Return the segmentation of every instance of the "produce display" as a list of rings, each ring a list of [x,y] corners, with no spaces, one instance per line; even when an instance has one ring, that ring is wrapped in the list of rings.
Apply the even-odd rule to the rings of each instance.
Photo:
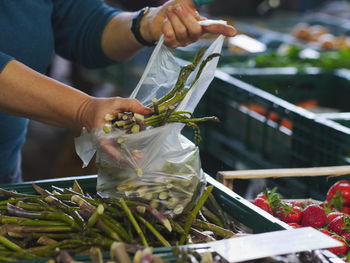
[[[284,67],[295,67],[301,70],[305,69],[308,67],[317,67],[326,70],[331,70],[344,68],[345,69],[350,69],[350,49],[346,49],[331,51],[312,51],[312,56],[308,55],[304,48],[296,44],[294,45],[284,45],[278,50],[254,56],[247,57],[246,60],[235,61],[231,59],[221,66],[239,67],[244,68],[265,68],[269,67],[273,68]]]
[[[210,249],[204,249],[201,244],[196,250],[196,244],[246,235],[228,214],[224,212],[212,194],[212,186],[208,186],[198,202],[189,212],[175,217],[166,216],[148,205],[139,202],[110,199],[105,199],[96,194],[84,192],[76,180],[71,188],[62,188],[52,185],[52,192],[32,184],[38,195],[21,193],[0,189],[2,200],[0,206],[0,226],[2,233],[0,237],[0,261],[35,260],[49,259],[45,262],[56,263],[80,262],[157,263],[167,262],[186,263],[226,263],[228,262]],[[329,263],[328,259],[319,251],[315,251],[268,257],[249,261],[251,263]],[[173,246],[167,252],[153,253],[153,247],[168,247]],[[194,247],[177,246],[182,244],[193,245]]]
[[[326,200],[322,201],[308,200],[283,200],[276,188],[270,190],[266,190],[258,194],[252,203],[269,213],[295,228],[306,226],[310,226],[318,229],[322,232],[342,242],[342,246],[328,249],[333,253],[341,257],[348,262],[350,262],[349,243],[350,245],[350,182],[346,180],[340,180],[330,187],[326,196]]]
[[[54,191],[49,191],[34,184],[33,187],[39,195],[25,194],[0,189],[0,194],[8,198],[0,202],[0,221],[2,234],[0,238],[0,261],[12,261],[20,259],[31,259],[56,256],[59,251],[64,250],[74,255],[83,253],[93,247],[98,247],[104,250],[109,250],[113,242],[124,242],[131,248],[168,246],[181,245],[192,243],[201,243],[231,237],[238,231],[233,223],[224,213],[211,193],[213,186],[208,186],[194,207],[189,211],[175,217],[166,216],[151,206],[141,202],[103,198],[98,195],[92,195],[84,192],[76,181],[72,188],[61,188],[53,186]]]
[[[336,36],[329,32],[329,31],[326,27],[319,25],[310,25],[306,23],[300,23],[295,25],[292,31],[292,35],[301,40],[312,43],[316,45],[321,48],[330,50],[343,49],[350,49],[350,39],[346,35],[340,36]]]

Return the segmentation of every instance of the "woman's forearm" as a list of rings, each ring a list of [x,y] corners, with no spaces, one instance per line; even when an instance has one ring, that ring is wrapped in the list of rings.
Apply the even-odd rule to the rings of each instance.
[[[144,46],[137,42],[135,38],[134,38],[130,29],[134,13],[128,12],[124,12],[114,17],[107,25],[104,31],[102,39],[102,48],[107,56],[112,59],[118,62],[122,62],[128,59],[140,49]]]
[[[81,118],[81,111],[85,104],[89,101],[90,97],[86,94],[34,71],[16,60],[10,61],[0,74],[0,110],[7,113],[33,119],[54,125],[75,128],[80,128],[83,124]]]
[[[85,127],[89,130],[103,126],[105,113],[115,114],[119,112],[133,112],[145,115],[150,114],[152,110],[144,106],[135,99],[122,98],[118,97],[104,98],[98,98],[90,96],[73,88],[54,80],[34,71],[16,60],[10,61],[0,74],[0,111],[3,112],[33,119],[50,124],[63,127],[79,129]]]

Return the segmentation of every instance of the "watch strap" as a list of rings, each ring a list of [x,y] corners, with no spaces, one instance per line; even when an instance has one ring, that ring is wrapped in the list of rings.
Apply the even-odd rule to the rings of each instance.
[[[149,7],[145,7],[137,12],[132,21],[131,30],[134,36],[139,43],[145,46],[155,46],[156,44],[156,42],[150,42],[144,39],[141,34],[140,30],[140,26],[142,18],[148,13],[150,9]]]

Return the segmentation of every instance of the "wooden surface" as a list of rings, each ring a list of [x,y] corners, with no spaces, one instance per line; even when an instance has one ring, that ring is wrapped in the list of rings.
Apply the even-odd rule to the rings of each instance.
[[[249,179],[268,178],[291,177],[317,176],[338,176],[343,175],[350,174],[350,165],[346,166],[333,166],[323,167],[301,168],[294,168],[272,169],[250,170],[226,171],[219,171],[216,178],[225,185],[232,189],[234,179]]]

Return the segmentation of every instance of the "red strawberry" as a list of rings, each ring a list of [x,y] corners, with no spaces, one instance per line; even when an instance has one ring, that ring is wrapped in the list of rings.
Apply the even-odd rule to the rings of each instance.
[[[275,213],[275,214],[278,218],[284,222],[289,223],[299,223],[301,220],[301,208],[296,206],[294,207],[288,205],[284,205],[278,209],[277,210]]]
[[[338,234],[339,235],[345,234],[345,233],[349,232],[350,228],[350,217],[344,216],[338,216],[331,221],[328,226],[328,229]]]
[[[332,234],[330,231],[324,228],[320,228],[322,229],[318,229],[319,231],[327,235],[331,236]]]
[[[287,203],[288,204],[292,205],[290,206],[295,206],[302,207],[304,204],[304,202],[295,200],[288,200]]]
[[[301,228],[302,226],[300,224],[296,223],[288,223],[288,225],[294,228]]]
[[[345,241],[349,243],[350,241],[350,233],[346,233],[341,236],[345,239]]]
[[[350,204],[350,182],[346,180],[340,180],[331,186],[328,191],[326,197],[326,199],[328,202],[339,210],[340,209],[339,205],[343,204]],[[335,201],[335,204],[331,204],[334,203]]]
[[[344,205],[341,209],[340,211],[344,213],[345,214],[346,214],[350,215],[350,207],[348,205]]]
[[[264,192],[260,192],[256,197],[257,198],[262,198],[266,200],[267,198],[265,193]]]
[[[301,225],[305,226],[309,226],[316,227],[316,228],[321,227],[327,223],[327,217],[325,212],[320,206],[316,205],[310,205],[308,206],[302,210],[302,216]]]
[[[262,209],[271,214],[272,214],[272,211],[270,206],[266,200],[262,198],[258,197],[254,199],[252,203]]]
[[[336,211],[334,212],[332,212],[327,215],[327,221],[330,222],[335,218],[339,216],[343,216],[344,214],[344,213]]]
[[[342,245],[338,247],[331,248],[327,249],[336,255],[341,255],[339,254],[343,255],[347,253],[348,249],[348,247],[346,243],[340,236],[336,235],[332,235],[331,237],[343,243],[342,244]]]

